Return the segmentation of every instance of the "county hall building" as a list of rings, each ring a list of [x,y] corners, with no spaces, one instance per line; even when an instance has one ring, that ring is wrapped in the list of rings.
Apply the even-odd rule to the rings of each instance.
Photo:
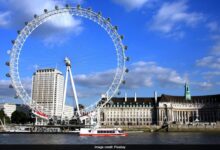
[[[176,96],[163,94],[158,97],[155,91],[155,96],[150,98],[144,97],[135,97],[129,97],[119,98],[115,97],[101,109],[101,126],[113,126],[117,125],[122,126],[135,126],[158,125],[163,125],[164,123],[173,124],[188,124],[197,122],[198,123],[219,123],[220,119],[220,94],[216,95],[191,96],[188,84],[185,84],[185,92],[184,96]]]

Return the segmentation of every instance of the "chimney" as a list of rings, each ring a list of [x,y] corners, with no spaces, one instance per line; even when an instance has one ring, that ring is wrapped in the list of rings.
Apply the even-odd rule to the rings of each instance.
[[[125,102],[127,102],[127,93],[125,91]]]
[[[157,102],[157,91],[154,91],[154,98],[156,104]]]
[[[136,103],[137,100],[136,91],[135,94],[134,100]]]

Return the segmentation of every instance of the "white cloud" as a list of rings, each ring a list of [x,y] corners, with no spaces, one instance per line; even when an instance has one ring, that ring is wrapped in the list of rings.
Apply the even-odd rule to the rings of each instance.
[[[220,32],[219,32],[215,31],[217,32],[213,33],[212,32],[211,39],[213,42],[213,44],[211,48],[210,47],[211,53],[214,57],[215,56],[219,56],[220,54]],[[220,29],[218,30],[220,31]]]
[[[210,72],[211,71],[207,72],[204,72],[203,75],[207,78],[211,78],[215,76],[220,76],[220,71],[214,71]]]
[[[196,60],[196,65],[202,67],[206,67],[214,69],[220,69],[220,57],[210,56],[206,56],[208,57],[204,57],[200,59]]]
[[[211,89],[214,85],[214,84],[210,82],[205,81],[203,82],[192,82],[191,85],[193,85],[200,89],[204,90]]]
[[[87,98],[91,99],[93,97],[102,96],[100,95],[102,92],[106,92],[99,89],[92,89],[94,88],[87,89],[89,88],[80,89],[77,87],[76,86],[77,90],[76,88],[77,92],[77,95],[79,99]],[[73,94],[72,89],[69,88],[67,92],[67,97],[73,98]]]
[[[0,4],[4,5],[9,13],[7,13],[7,16],[11,15],[10,16],[10,21],[8,18],[7,23],[7,24],[11,24],[9,25],[13,27],[19,28],[23,27],[25,21],[29,21],[33,19],[34,14],[38,14],[38,15],[42,14],[44,9],[53,10],[56,4],[57,5],[61,7],[64,7],[62,2],[58,1],[46,0],[24,0],[20,1],[14,0],[8,0],[7,2],[3,1],[0,1]],[[61,15],[54,17],[50,20],[46,22],[44,27],[40,28],[36,31],[38,36],[39,35],[45,39],[44,41],[49,42],[57,43],[60,39],[57,39],[57,37],[64,37],[73,34],[79,34],[82,30],[81,24],[81,20],[74,18],[69,14],[65,14],[67,15]],[[63,36],[58,36],[58,35],[62,35]],[[1,20],[1,15],[0,18]],[[49,40],[52,39],[54,40]]]
[[[204,57],[200,59],[196,60],[196,65],[201,67],[205,67],[215,69],[220,69],[220,35],[219,30],[220,32],[220,27],[218,23],[219,22],[214,21],[209,23],[208,22],[207,26],[212,33],[211,38],[209,39],[211,39],[213,43],[210,47],[209,51],[209,56]],[[204,74],[206,74],[205,72]]]
[[[0,12],[0,26],[7,26],[9,24],[9,20],[8,22],[10,16],[10,12],[8,11],[4,12]]]
[[[211,51],[211,55],[216,56],[220,55],[220,24],[216,21],[212,21],[214,22],[210,22],[206,25],[210,31],[212,35],[211,34],[211,39],[213,42],[213,44],[210,49]]]
[[[204,88],[209,88],[213,87],[213,84],[209,82],[202,82],[201,81],[200,86]]]
[[[25,77],[21,79],[21,82],[24,88],[30,93],[32,88],[32,78],[30,77]]]
[[[214,21],[207,23],[207,25],[206,25],[208,29],[212,32],[219,32],[220,30],[220,26],[217,21]]]
[[[8,86],[10,84],[10,80],[0,80],[0,84],[1,86],[0,87],[4,86]]]
[[[14,88],[9,88],[10,83],[11,85],[11,80],[6,80],[2,79],[4,80],[0,80],[0,96],[3,96],[14,97],[16,93]],[[21,81],[22,84],[26,91],[30,94],[32,87],[32,78],[28,77],[24,77],[26,78],[22,78]]]
[[[218,85],[217,82],[219,81],[220,71],[219,72],[220,68],[220,35],[215,33],[211,37],[212,42],[213,40],[213,45],[211,46],[209,50],[210,50],[209,55],[202,58],[196,60],[195,64],[199,67],[203,67],[201,68],[206,70],[200,73],[205,80],[212,81],[212,83],[209,82],[206,83],[210,83],[210,84],[200,84],[201,86],[204,85],[209,86],[211,89],[211,85],[212,84],[214,85]],[[217,26],[217,22],[212,22],[212,24],[209,24],[210,31],[212,32],[216,32],[217,31],[216,24]]]
[[[145,88],[151,88],[153,87],[169,89],[174,88],[182,87],[187,80],[188,82],[188,77],[185,75],[180,75],[176,70],[169,68],[163,67],[159,65],[155,62],[151,62],[139,61],[128,66],[129,72],[125,77],[127,83],[120,88],[125,89]],[[108,71],[99,72],[88,74],[79,74],[74,76],[74,78],[79,99],[80,98],[88,98],[100,96],[101,93],[105,92],[110,85],[114,77],[115,70],[106,70]],[[8,80],[0,80],[0,95],[9,95],[13,96],[15,93],[13,89],[8,88],[10,81]],[[190,84],[194,87],[201,89],[210,89],[217,85],[217,82],[215,83],[208,81],[203,81],[199,82],[191,81]],[[22,79],[22,83],[26,90],[30,93],[32,84],[31,82],[31,78],[27,77]],[[200,65],[205,66],[211,62],[212,62],[213,58],[204,58],[204,61],[198,62]],[[219,76],[220,74],[218,71],[210,73],[203,74],[201,75],[212,76]],[[72,97],[72,91],[68,85],[67,95]]]
[[[217,38],[214,42],[214,44],[211,49],[213,55],[220,55],[220,37],[218,40]]]
[[[9,89],[9,84],[10,86],[11,82],[10,80],[0,80],[0,96],[13,97],[15,96],[15,91],[13,89]]]
[[[149,3],[149,0],[113,0],[113,2],[122,6],[127,10],[130,10],[128,11],[135,9],[139,9],[144,6],[148,1]]]
[[[113,79],[115,71],[113,70],[109,70],[107,71],[101,72],[89,74],[89,75],[84,74],[76,75],[74,78],[77,84],[79,84],[84,87],[90,87],[88,88],[92,87],[99,88],[108,87],[111,83],[111,82]]]
[[[220,35],[219,34],[215,34],[211,36],[212,41],[213,40],[217,40],[216,41],[220,40]]]
[[[149,87],[156,85],[169,87],[170,86],[174,87],[175,86],[181,85],[185,83],[186,79],[180,76],[175,70],[168,68],[166,68],[159,66],[154,62],[147,62],[142,61],[134,63],[130,66],[130,70],[128,74],[125,77],[126,81],[125,88],[129,88],[130,89],[134,88]],[[75,82],[81,86],[86,87],[100,88],[107,87],[110,85],[113,79],[114,75],[114,70],[110,70],[102,72],[86,75],[79,75],[75,76]]]
[[[176,71],[172,69],[159,66],[154,62],[145,62],[142,61],[135,63],[131,66],[131,70],[130,74],[127,75],[131,77],[129,78],[132,80],[139,80],[139,83],[136,85],[143,85],[144,81],[150,81],[152,82],[146,82],[151,84],[145,84],[146,88],[147,87],[157,84],[160,86],[168,86],[172,85],[173,86],[177,85],[184,84],[186,80],[185,77],[181,77]],[[136,79],[134,79],[134,76],[140,76],[138,75],[142,75],[142,78]],[[151,80],[148,79],[151,78]]]
[[[183,25],[191,27],[194,27],[197,23],[203,19],[203,18],[202,14],[194,12],[189,12],[188,10],[188,6],[186,3],[186,1],[177,1],[179,2],[165,3],[164,3],[153,18],[150,28],[153,30],[161,32],[165,34],[171,34],[178,35],[179,31],[181,33],[180,36],[184,35],[183,34],[181,30]]]

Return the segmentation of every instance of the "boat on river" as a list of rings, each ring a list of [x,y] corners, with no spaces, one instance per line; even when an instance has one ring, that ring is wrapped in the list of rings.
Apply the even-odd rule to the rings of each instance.
[[[128,136],[128,134],[124,132],[121,128],[81,128],[79,134],[81,136]]]

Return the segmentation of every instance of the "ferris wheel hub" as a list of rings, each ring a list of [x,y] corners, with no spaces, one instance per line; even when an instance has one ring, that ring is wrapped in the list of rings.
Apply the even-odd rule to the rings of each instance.
[[[71,62],[69,58],[67,57],[65,57],[64,61],[66,65],[67,66],[71,66]]]

